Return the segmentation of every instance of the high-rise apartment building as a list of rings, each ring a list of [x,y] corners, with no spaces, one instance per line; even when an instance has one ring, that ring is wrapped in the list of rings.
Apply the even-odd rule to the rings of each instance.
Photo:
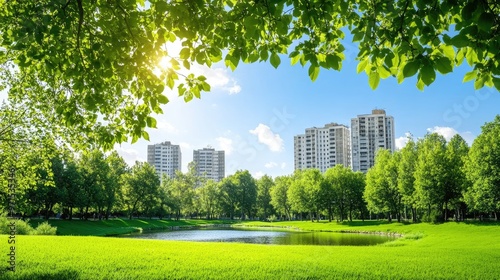
[[[181,170],[181,158],[182,160],[180,145],[172,145],[170,141],[166,141],[158,144],[148,145],[148,151],[147,162],[155,167],[157,173],[161,178],[162,174],[166,174],[171,178],[175,178],[175,170]]]
[[[350,137],[350,133],[347,126],[335,123],[331,123],[319,128],[314,127],[305,129],[305,134],[297,135],[294,138],[294,163],[295,169],[300,169],[317,168],[323,173],[329,168],[339,164],[349,167],[351,166]]]
[[[193,151],[193,161],[196,165],[196,170],[198,175],[203,177],[207,179],[211,179],[217,182],[221,181],[225,176],[225,155],[224,151],[217,151],[210,147],[196,150]]]
[[[354,171],[361,171],[365,173],[374,165],[374,160],[377,150],[382,148],[390,150],[392,153],[395,149],[395,141],[394,118],[391,116],[387,116],[385,110],[374,109],[371,114],[358,115],[357,117],[351,119],[351,128],[352,162],[352,167]]]

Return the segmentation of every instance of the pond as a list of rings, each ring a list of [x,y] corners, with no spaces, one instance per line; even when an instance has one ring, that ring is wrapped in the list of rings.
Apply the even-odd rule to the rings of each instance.
[[[319,245],[342,246],[366,246],[379,244],[396,239],[395,237],[382,235],[368,234],[344,233],[320,232],[291,231],[279,229],[259,228],[235,228],[229,227],[227,228],[199,228],[195,229],[154,232],[147,232],[127,235],[123,237],[131,238],[169,240],[207,242],[232,242],[262,244],[289,245]]]

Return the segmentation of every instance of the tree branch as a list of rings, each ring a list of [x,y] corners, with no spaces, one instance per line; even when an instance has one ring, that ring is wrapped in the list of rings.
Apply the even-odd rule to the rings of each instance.
[[[86,68],[84,58],[83,60],[83,55],[81,51],[80,44],[81,31],[83,23],[84,13],[83,5],[82,4],[82,0],[76,0],[78,5],[79,18],[78,22],[77,37],[77,50],[79,53],[84,68]]]

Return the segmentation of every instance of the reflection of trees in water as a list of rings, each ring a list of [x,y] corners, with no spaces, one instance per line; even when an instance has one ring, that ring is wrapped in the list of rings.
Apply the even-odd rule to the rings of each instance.
[[[394,239],[396,237],[377,235],[349,233],[313,232],[296,232],[274,231],[246,230],[224,229],[206,230],[189,230],[148,233],[134,236],[140,238],[171,240],[196,241],[201,242],[226,242],[283,245],[313,245],[336,246],[366,246],[380,244]]]

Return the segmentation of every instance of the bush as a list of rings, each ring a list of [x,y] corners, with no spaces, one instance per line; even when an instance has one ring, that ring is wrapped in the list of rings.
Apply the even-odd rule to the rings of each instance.
[[[34,230],[28,223],[28,219],[27,221],[19,220],[15,220],[16,230],[16,234],[19,235],[29,235],[33,234]]]
[[[47,221],[41,224],[35,229],[28,224],[29,220],[23,221],[25,220],[13,219],[8,219],[5,213],[0,215],[0,234],[10,234],[10,225],[13,221],[15,224],[16,235],[56,235],[57,228],[49,225]]]
[[[27,235],[32,233],[33,229],[26,221],[14,219],[8,219],[5,213],[4,213],[0,215],[0,234],[10,234],[11,230],[10,229],[10,224],[14,221],[15,225],[16,234],[23,235]]]
[[[35,235],[56,235],[57,229],[57,227],[53,227],[46,221],[37,226],[33,233]]]

